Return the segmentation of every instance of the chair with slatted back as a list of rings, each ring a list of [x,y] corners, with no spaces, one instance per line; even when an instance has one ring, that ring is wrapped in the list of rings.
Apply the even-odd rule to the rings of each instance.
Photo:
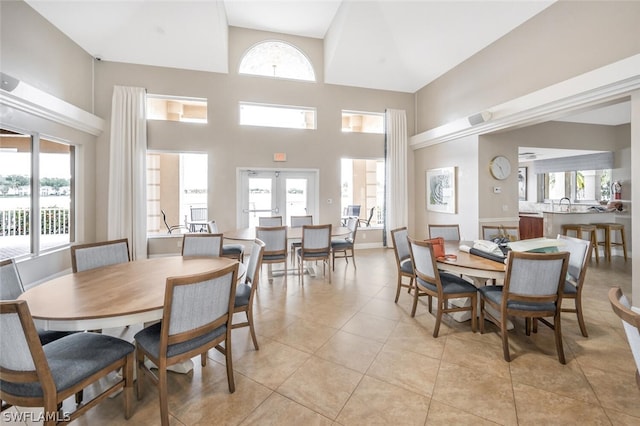
[[[273,280],[272,265],[275,264],[282,263],[285,268],[285,278],[286,276],[287,254],[287,227],[283,226],[277,227],[256,227],[256,238],[264,242],[265,246],[263,257],[263,264],[267,264],[269,268],[269,274],[268,278],[270,282]]]
[[[72,269],[74,273],[114,264],[125,263],[130,261],[130,257],[127,238],[126,239],[113,240],[93,243],[71,246],[71,251]]]
[[[304,283],[304,261],[316,261],[321,260],[323,263],[323,275],[326,275],[326,264],[331,262],[331,236],[332,224],[324,225],[305,225],[302,229],[302,242],[301,247],[296,250],[296,255],[298,266],[299,279],[302,284]],[[329,282],[331,282],[331,270],[329,276]]]
[[[401,288],[407,288],[409,294],[413,288],[414,270],[411,257],[408,239],[408,232],[406,227],[402,227],[391,230],[391,236],[393,243],[394,252],[396,261],[397,271],[397,286],[395,299],[395,303],[397,303],[399,298]],[[409,283],[407,284],[403,282],[403,278],[409,278]]]
[[[184,234],[182,248],[182,256],[209,256],[216,257],[221,256],[223,244],[223,234],[195,233],[191,233],[189,234]]]
[[[44,425],[53,425],[62,420],[73,421],[109,396],[114,395],[123,389],[124,415],[127,420],[132,412],[132,403],[134,352],[134,346],[130,343],[115,337],[94,333],[74,333],[49,343],[43,346],[40,342],[35,326],[26,302],[22,300],[0,301],[0,396],[4,409],[12,405],[28,407],[44,407]],[[92,399],[80,405],[71,414],[63,415],[59,410],[64,400],[73,395],[81,393],[84,388],[99,381],[104,383],[107,375],[120,370],[123,374],[115,382],[111,381],[107,388]]]
[[[158,387],[161,425],[169,426],[167,367],[187,360],[200,354],[202,367],[206,366],[208,350],[215,348],[225,356],[229,392],[233,393],[235,389],[232,361],[231,331],[238,270],[238,262],[234,264],[219,270],[179,277],[170,277],[166,279],[166,286],[162,321],[146,327],[135,335],[137,374],[137,395],[140,400],[143,395],[142,377],[147,377]],[[157,367],[157,376],[145,364],[145,356]]]
[[[253,311],[254,297],[259,283],[259,279],[265,245],[261,240],[257,239],[252,243],[250,258],[248,263],[244,282],[237,284],[234,307],[234,313],[245,312],[247,320],[246,321],[233,324],[233,328],[250,327],[250,332],[255,349],[258,350],[259,348],[257,341],[253,317]]]

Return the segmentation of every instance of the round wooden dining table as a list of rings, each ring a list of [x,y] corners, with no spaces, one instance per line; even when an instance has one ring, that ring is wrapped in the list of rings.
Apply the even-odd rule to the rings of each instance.
[[[163,311],[166,281],[167,277],[188,275],[218,270],[237,262],[236,260],[220,257],[199,258],[193,257],[171,256],[139,260],[116,264],[54,278],[24,292],[18,299],[27,301],[31,313],[37,326],[47,330],[74,331],[99,329],[124,326],[161,320]]]

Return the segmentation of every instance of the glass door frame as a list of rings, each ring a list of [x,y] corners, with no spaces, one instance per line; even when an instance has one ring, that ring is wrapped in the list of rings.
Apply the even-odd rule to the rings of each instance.
[[[247,167],[237,168],[236,178],[237,188],[236,224],[238,228],[249,227],[249,222],[246,209],[248,202],[248,178],[250,172],[254,172],[258,175],[271,176],[278,180],[272,192],[272,200],[277,210],[272,215],[276,216],[281,215],[286,224],[286,179],[304,178],[309,179],[307,203],[307,212],[314,217],[314,223],[318,223],[319,211],[319,169],[313,169],[252,168],[251,168]]]

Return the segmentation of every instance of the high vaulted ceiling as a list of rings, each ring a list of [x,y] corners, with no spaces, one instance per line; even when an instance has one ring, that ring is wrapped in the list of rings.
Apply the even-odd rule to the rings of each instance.
[[[41,0],[26,0],[33,8],[90,54],[104,60],[224,73],[232,71],[238,64],[228,64],[228,26],[233,26],[324,39],[324,74],[326,83],[413,93],[548,7],[554,0],[455,1],[451,0],[280,0],[123,0],[85,0],[81,1]]]

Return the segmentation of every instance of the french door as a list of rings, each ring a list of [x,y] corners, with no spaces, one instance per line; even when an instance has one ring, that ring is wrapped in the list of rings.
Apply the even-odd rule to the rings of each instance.
[[[314,215],[314,223],[317,223],[318,209],[318,170],[284,170],[267,169],[253,170],[239,169],[238,190],[239,207],[237,215],[238,227],[249,227],[258,226],[259,217],[268,216],[282,216],[284,225],[290,225],[290,216],[305,215]]]

